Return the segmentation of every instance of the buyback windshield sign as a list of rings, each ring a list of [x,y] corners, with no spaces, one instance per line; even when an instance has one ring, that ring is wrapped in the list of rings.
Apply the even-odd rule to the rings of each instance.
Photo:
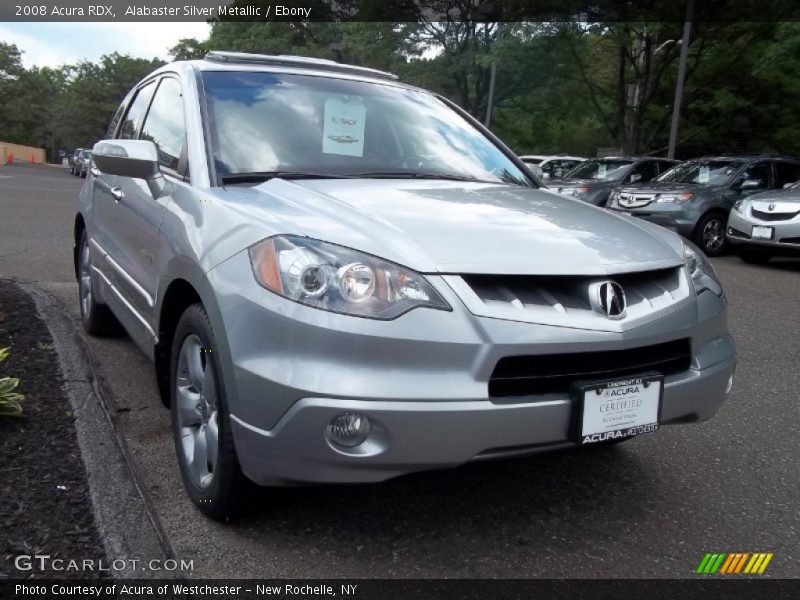
[[[322,151],[327,154],[333,154],[363,157],[366,110],[361,100],[342,97],[330,97],[325,101],[323,141]]]

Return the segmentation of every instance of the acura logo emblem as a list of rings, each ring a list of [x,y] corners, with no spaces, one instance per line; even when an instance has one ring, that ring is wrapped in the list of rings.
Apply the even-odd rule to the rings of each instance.
[[[773,211],[775,209],[775,205],[776,204],[773,203],[769,204],[768,209],[769,211]]]
[[[613,319],[620,319],[624,317],[626,312],[626,300],[623,288],[617,283],[613,281],[607,281],[600,284],[597,289],[598,297],[598,309],[607,317]]]

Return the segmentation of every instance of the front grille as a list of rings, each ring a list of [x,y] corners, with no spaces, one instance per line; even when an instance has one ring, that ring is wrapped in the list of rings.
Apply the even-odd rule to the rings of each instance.
[[[668,268],[658,270],[620,274],[609,277],[560,275],[550,276],[486,275],[464,275],[463,279],[485,306],[491,308],[513,308],[515,313],[525,314],[532,319],[548,322],[548,318],[559,315],[570,318],[583,318],[592,317],[606,321],[605,317],[592,308],[589,290],[593,282],[613,279],[623,287],[627,302],[627,315],[632,318],[648,315],[671,306],[688,296],[688,290],[681,286],[681,268]]]
[[[645,194],[625,193],[621,192],[618,197],[618,201],[621,206],[628,208],[634,208],[646,206],[652,202],[655,197],[655,194]]]
[[[567,392],[573,382],[604,380],[650,372],[655,372],[665,375],[677,374],[689,369],[691,362],[691,344],[689,339],[682,339],[654,345],[614,351],[504,357],[499,360],[489,381],[489,397],[502,397],[535,395]]]
[[[790,213],[786,213],[764,212],[753,208],[751,211],[753,217],[762,221],[772,222],[779,221],[785,221],[790,220],[799,215],[800,215],[800,211]]]

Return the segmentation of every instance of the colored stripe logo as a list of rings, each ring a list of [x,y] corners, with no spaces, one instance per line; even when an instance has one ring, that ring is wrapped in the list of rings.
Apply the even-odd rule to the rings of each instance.
[[[706,553],[695,572],[699,574],[762,574],[773,557],[773,553]]]

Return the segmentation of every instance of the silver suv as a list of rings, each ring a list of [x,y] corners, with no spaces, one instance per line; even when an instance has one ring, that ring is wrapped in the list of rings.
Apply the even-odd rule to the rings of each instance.
[[[614,210],[627,211],[636,216],[667,227],[691,239],[709,256],[716,256],[725,252],[727,244],[725,235],[729,212],[737,201],[757,193],[781,188],[786,184],[800,179],[800,162],[787,157],[752,156],[739,155],[698,158],[681,163],[648,184],[644,183],[620,187],[612,192],[608,207]]]
[[[410,472],[499,457],[621,441],[666,425],[705,420],[715,413],[731,388],[736,353],[726,325],[726,298],[711,265],[697,249],[665,229],[538,189],[519,159],[479,123],[444,98],[398,82],[391,74],[319,60],[212,52],[205,60],[172,63],[154,72],[131,91],[114,118],[106,140],[95,145],[93,169],[83,189],[75,227],[75,258],[83,323],[89,334],[104,334],[118,321],[153,362],[162,399],[171,409],[175,447],[186,490],[198,509],[217,519],[233,512],[249,484],[278,485],[300,482],[375,482]]]

